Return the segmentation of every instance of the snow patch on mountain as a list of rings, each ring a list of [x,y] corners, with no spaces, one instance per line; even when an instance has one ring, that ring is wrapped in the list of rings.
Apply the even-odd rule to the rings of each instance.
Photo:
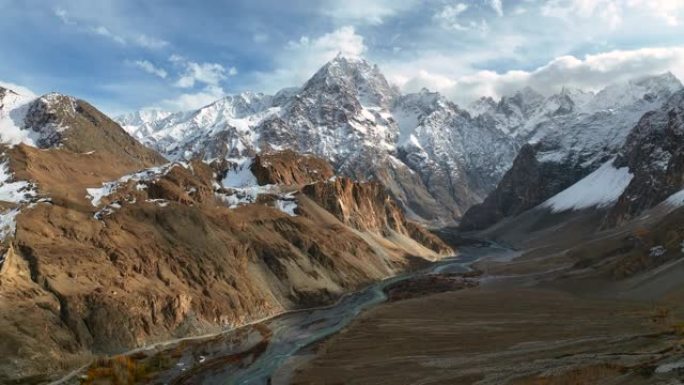
[[[28,202],[37,195],[32,185],[26,181],[12,181],[13,176],[9,170],[9,165],[8,161],[5,161],[0,164],[0,201],[15,203],[15,204]]]
[[[470,107],[471,113],[511,135],[521,143],[536,144],[539,148],[538,161],[584,163],[584,167],[593,167],[615,153],[624,142],[631,129],[646,112],[659,108],[676,91],[682,89],[680,81],[669,72],[661,75],[644,77],[609,85],[597,93],[588,92],[571,88],[565,88],[558,94],[544,97],[528,88],[509,96],[503,96],[498,103],[490,98],[483,98]]]
[[[283,192],[281,186],[272,184],[264,185],[259,185],[256,177],[250,169],[255,159],[247,157],[235,159],[228,159],[232,165],[221,181],[221,187],[226,191],[219,191],[215,192],[216,198],[226,204],[232,209],[245,205],[256,203],[261,195],[265,195],[274,196],[273,207],[291,216],[296,216],[295,210],[299,207],[293,192]]]
[[[138,182],[135,187],[138,191],[146,189],[146,185],[140,182],[149,182],[157,180],[165,175],[174,167],[182,167],[190,170],[189,164],[182,162],[172,162],[159,166],[150,168],[134,173],[123,176],[117,180],[103,183],[100,187],[86,188],[87,196],[93,206],[97,207],[101,205],[103,199],[115,193],[121,186],[133,181]]]
[[[20,213],[19,209],[13,208],[15,209],[10,209],[0,212],[0,241],[4,241],[8,237],[14,235],[16,230],[16,216]]]
[[[290,216],[297,216],[296,212],[298,205],[293,193],[289,193],[291,194],[287,194],[280,196],[282,197],[275,202],[275,207],[286,214]]]
[[[251,168],[253,162],[252,158],[246,158],[232,159],[231,161],[236,164],[226,174],[221,183],[225,188],[240,188],[258,185],[257,180],[250,168]]]
[[[684,206],[684,190],[681,190],[676,193],[668,197],[665,201],[666,204],[671,206],[678,207]]]
[[[59,144],[60,134],[69,128],[62,120],[54,120],[54,116],[73,117],[76,113],[76,99],[68,96],[56,93],[51,93],[38,97],[20,95],[12,91],[0,87],[0,143],[12,146],[20,144],[43,148],[52,147]]]
[[[6,160],[0,164],[0,201],[9,203],[15,206],[0,211],[0,242],[15,233],[16,225],[15,218],[20,212],[21,207],[28,203],[34,201],[37,194],[34,187],[31,183],[24,181],[13,181],[13,176],[9,168],[9,164]]]
[[[615,168],[613,164],[614,158],[605,163],[595,171],[565,190],[546,201],[540,206],[548,208],[555,213],[570,210],[580,210],[593,207],[606,207],[614,203],[624,191],[629,184],[633,177],[628,167]]]
[[[172,115],[174,113],[168,111],[152,108],[145,109],[118,116],[116,119],[125,131],[134,136],[141,135],[150,135],[155,132],[155,128],[156,124]]]
[[[35,135],[32,131],[24,129],[24,121],[30,105],[35,99],[35,97],[29,96],[23,96],[12,91],[0,88],[0,142],[10,145],[16,145],[22,143],[33,146],[35,146]]]

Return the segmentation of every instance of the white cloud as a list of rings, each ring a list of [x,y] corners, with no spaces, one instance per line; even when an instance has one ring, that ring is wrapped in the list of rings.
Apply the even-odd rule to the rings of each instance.
[[[56,8],[52,10],[54,14],[64,25],[71,26],[79,31],[96,35],[109,39],[121,45],[133,44],[148,49],[158,49],[163,48],[169,45],[167,41],[143,34],[139,34],[135,37],[125,36],[121,34],[113,32],[110,28],[100,24],[92,23],[75,18],[66,10],[62,8]]]
[[[160,67],[155,66],[154,64],[147,60],[135,60],[137,61],[128,62],[132,65],[143,70],[148,73],[164,79],[169,75],[166,70]]]
[[[16,93],[22,95],[31,97],[35,97],[37,96],[33,91],[26,87],[13,83],[0,80],[0,87],[11,90]]]
[[[62,23],[67,25],[71,25],[76,24],[70,18],[68,12],[65,10],[61,8],[56,8],[53,10],[55,15],[56,16],[60,19]]]
[[[468,24],[463,24],[463,22],[459,20],[459,16],[469,8],[467,4],[462,3],[458,3],[454,5],[446,5],[440,9],[437,13],[434,14],[433,19],[439,23],[442,27],[446,29],[461,30],[466,30],[471,28]]]
[[[179,79],[175,83],[176,86],[182,88],[192,88],[198,83],[204,84],[210,86],[217,86],[229,76],[237,75],[237,70],[234,66],[227,69],[222,65],[217,63],[201,63],[190,61],[178,55],[172,55],[169,60],[184,69]]]
[[[327,16],[345,23],[353,23],[362,22],[375,25],[381,24],[388,18],[409,10],[420,3],[420,0],[327,0],[321,2],[321,9],[323,14]]]
[[[503,11],[503,7],[502,0],[488,0],[488,2],[492,9],[496,12],[499,17],[502,17],[504,13]]]
[[[142,47],[152,49],[159,49],[164,48],[170,45],[170,43],[164,40],[149,36],[144,34],[139,34],[135,39],[136,44]]]
[[[461,104],[466,104],[481,96],[499,97],[513,92],[526,86],[530,86],[545,94],[557,92],[564,86],[575,87],[591,90],[598,90],[613,82],[625,81],[640,76],[660,74],[669,71],[679,78],[684,80],[684,47],[665,47],[663,48],[648,48],[633,50],[618,50],[591,55],[580,58],[568,55],[555,58],[545,65],[531,71],[510,71],[503,73],[497,73],[493,71],[479,71],[466,76],[454,77],[438,73],[423,71],[411,78],[401,77],[397,78],[405,92],[414,92],[424,87],[442,92]]]
[[[346,26],[329,33],[325,34],[318,38],[312,40],[307,36],[303,36],[297,41],[290,41],[287,48],[291,51],[298,51],[310,55],[330,57],[340,53],[343,55],[355,57],[362,55],[366,49],[362,36],[356,34],[354,27]]]
[[[628,5],[629,7],[645,9],[652,14],[666,21],[671,26],[679,25],[681,14],[684,9],[684,2],[681,0],[627,0]]]
[[[274,60],[276,67],[273,71],[258,73],[254,87],[259,90],[274,92],[284,87],[300,85],[325,63],[333,58],[339,53],[345,56],[356,57],[363,55],[367,49],[362,36],[357,34],[353,26],[345,26],[315,38],[303,36],[298,41],[290,41],[279,54],[275,56]]]
[[[194,110],[209,104],[226,95],[225,91],[220,86],[208,85],[200,91],[192,93],[184,93],[175,98],[163,100],[160,104],[163,108],[174,111],[179,110],[185,111],[188,110]]]
[[[126,44],[126,40],[124,38],[113,33],[107,28],[103,26],[98,26],[94,27],[89,27],[89,31],[90,31],[95,34],[98,35],[108,38],[115,42],[119,44],[124,45]]]
[[[192,61],[180,55],[174,54],[169,57],[169,61],[180,69],[180,77],[172,83],[175,87],[187,89],[197,88],[197,90],[182,93],[175,97],[162,100],[154,106],[170,110],[193,110],[209,104],[226,95],[225,89],[220,84],[230,76],[234,76],[238,74],[238,70],[234,67],[226,67],[217,63],[201,63]],[[153,67],[149,67],[145,61],[137,65],[149,72],[159,68]]]
[[[476,21],[472,15],[462,15],[471,8],[467,3],[458,2],[460,3],[448,4],[443,6],[433,15],[432,19],[441,27],[446,30],[455,31],[471,31],[480,33],[483,37],[490,30],[489,23],[483,18]],[[486,0],[489,5],[501,16],[503,15],[502,10],[496,7],[498,3],[499,7],[501,2]]]
[[[424,88],[431,90],[446,90],[450,89],[456,85],[456,81],[444,75],[434,74],[424,70],[419,70],[416,76],[405,80],[402,87],[405,92],[417,92]]]

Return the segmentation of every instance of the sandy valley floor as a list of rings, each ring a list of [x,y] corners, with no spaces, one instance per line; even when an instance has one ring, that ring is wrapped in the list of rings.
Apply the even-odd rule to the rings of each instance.
[[[296,370],[293,383],[301,384],[568,384],[678,384],[678,372],[663,364],[671,361],[682,362],[682,337],[675,332],[676,319],[670,307],[652,302],[581,298],[567,292],[541,288],[514,288],[497,285],[485,287],[435,295],[382,305],[359,317],[350,327],[319,346],[317,356]]]

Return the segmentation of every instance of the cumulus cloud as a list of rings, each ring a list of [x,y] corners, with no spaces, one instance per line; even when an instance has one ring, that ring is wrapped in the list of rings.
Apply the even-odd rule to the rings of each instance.
[[[684,9],[684,3],[680,0],[628,0],[628,6],[644,9],[656,16],[666,21],[670,26],[679,25],[680,21],[679,17]]]
[[[284,48],[274,59],[276,67],[273,71],[258,73],[255,88],[273,93],[283,87],[297,86],[307,79],[322,65],[335,57],[338,53],[350,57],[357,57],[363,55],[367,49],[362,36],[356,33],[355,28],[350,26],[345,26],[317,37],[302,36],[298,40],[288,42]]]
[[[238,71],[235,67],[229,67],[216,63],[192,61],[180,55],[173,54],[168,60],[180,71],[179,77],[173,82],[173,87],[185,89],[184,92],[175,97],[163,100],[155,105],[170,110],[191,110],[199,108],[211,103],[227,94],[221,83],[230,77],[237,75]],[[144,67],[148,67],[145,63]]]
[[[346,56],[350,56],[354,57],[362,55],[366,49],[362,36],[356,34],[354,27],[346,26],[311,40],[308,36],[303,36],[297,41],[290,41],[287,48],[291,51],[298,51],[307,55],[311,55],[325,57],[335,56],[338,52]]]
[[[148,60],[137,60],[133,61],[126,62],[130,65],[132,65],[148,73],[156,76],[160,78],[165,79],[168,75],[167,71],[160,67],[156,66]]]
[[[172,55],[169,60],[183,69],[182,75],[175,83],[176,86],[182,88],[191,88],[198,84],[204,84],[210,86],[217,86],[229,76],[237,75],[237,69],[234,67],[227,68],[220,64],[216,63],[200,63],[188,60],[181,56],[177,55]]]
[[[402,89],[406,92],[415,92],[424,87],[442,92],[459,103],[466,104],[481,96],[499,97],[511,93],[528,85],[545,94],[557,93],[563,86],[594,90],[598,90],[611,83],[629,80],[641,76],[660,74],[669,71],[679,78],[684,80],[684,47],[666,47],[664,48],[648,48],[633,50],[618,50],[586,56],[579,58],[569,55],[556,58],[546,64],[531,71],[516,70],[499,73],[492,71],[479,71],[470,75],[454,78],[441,74],[422,71],[412,78],[403,78]]]

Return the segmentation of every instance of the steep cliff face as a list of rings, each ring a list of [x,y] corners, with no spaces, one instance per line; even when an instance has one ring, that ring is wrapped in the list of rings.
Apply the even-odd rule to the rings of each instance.
[[[507,217],[511,217],[533,208],[550,197],[566,189],[583,176],[586,171],[580,167],[569,168],[565,165],[553,162],[539,162],[536,156],[535,145],[524,145],[520,151],[513,165],[503,178],[495,190],[480,204],[472,207],[464,216],[460,224],[460,228],[465,231],[484,229]]]
[[[169,163],[124,174],[107,152],[77,153],[65,148],[43,150],[22,144],[6,150],[13,178],[33,181],[37,191],[32,204],[22,208],[16,219],[16,230],[2,242],[4,259],[0,271],[0,296],[5,299],[0,304],[0,354],[14,356],[0,367],[1,381],[32,378],[38,381],[84,363],[95,353],[111,354],[156,341],[216,331],[280,313],[285,310],[327,303],[344,293],[412,266],[416,258],[435,259],[452,251],[440,241],[404,219],[397,206],[379,185],[331,180],[329,166],[319,159],[287,153],[266,155],[249,161],[255,171],[248,180],[264,182],[264,186],[232,183],[241,171],[222,163],[207,164],[200,161]],[[331,212],[337,200],[352,210]],[[319,190],[312,186],[329,184],[337,187]]]
[[[627,167],[634,176],[626,189],[608,215],[605,224],[611,226],[623,223],[645,210],[654,206],[684,188],[684,91],[675,94],[662,108],[646,114],[632,130],[623,148],[615,162],[617,167]]]
[[[250,167],[251,171],[260,185],[276,184],[289,185],[302,185],[328,179],[334,176],[334,172],[330,164],[320,158],[314,156],[300,155],[291,150],[279,151],[281,152],[265,153],[256,156]]]
[[[376,233],[390,238],[397,235],[416,240],[424,246],[433,251],[440,254],[447,254],[451,251],[441,240],[418,225],[406,219],[404,213],[393,199],[389,195],[385,187],[377,182],[358,183],[344,177],[339,177],[333,179],[310,184],[302,188],[302,193],[332,214],[340,221],[354,228]]]

